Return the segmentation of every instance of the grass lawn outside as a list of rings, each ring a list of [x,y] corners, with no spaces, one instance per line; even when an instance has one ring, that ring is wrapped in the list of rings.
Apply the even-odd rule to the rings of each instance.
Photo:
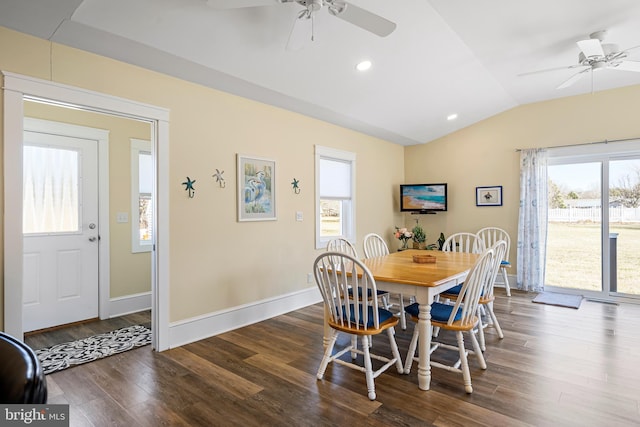
[[[552,222],[548,224],[546,275],[545,285],[595,291],[601,291],[602,274],[601,261],[601,235],[599,223],[566,223]],[[636,295],[640,295],[640,279],[638,273],[640,269],[640,224],[636,223],[628,224],[610,224],[610,233],[618,233],[617,244],[617,292]]]

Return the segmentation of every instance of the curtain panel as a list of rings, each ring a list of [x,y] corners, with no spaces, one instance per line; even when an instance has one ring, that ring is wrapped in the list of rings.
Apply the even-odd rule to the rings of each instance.
[[[521,151],[520,162],[520,198],[517,245],[517,289],[528,291],[541,292],[544,288],[548,204],[547,153],[546,149],[526,149]]]

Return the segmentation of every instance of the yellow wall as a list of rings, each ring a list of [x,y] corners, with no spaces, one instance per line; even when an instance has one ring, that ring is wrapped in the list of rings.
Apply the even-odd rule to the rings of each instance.
[[[130,138],[151,140],[151,129],[149,123],[113,116],[31,102],[25,102],[24,116],[109,130],[109,184],[110,272],[110,297],[115,298],[151,291],[151,260],[150,253],[131,253],[131,222],[123,223],[116,223],[116,215],[119,211],[128,213],[130,222],[135,217],[131,209],[131,159]]]
[[[455,232],[464,231],[475,232],[484,226],[497,226],[508,230],[512,240],[510,258],[514,266],[509,273],[515,275],[516,246],[519,200],[519,155],[516,148],[539,148],[598,141],[640,137],[640,121],[637,116],[640,109],[640,85],[624,88],[521,106],[424,145],[412,146],[405,149],[406,182],[447,182],[450,197],[448,212],[421,216],[421,221],[427,232],[429,242],[435,241],[442,231],[447,236]],[[475,187],[503,185],[503,207],[475,207]],[[410,224],[412,219],[407,216],[405,221]]]
[[[378,232],[390,238],[392,228],[401,218],[391,196],[404,179],[403,147],[314,119],[109,59],[45,41],[0,27],[0,69],[84,88],[170,109],[170,261],[170,321],[173,322],[311,287],[306,280],[317,252],[314,247],[314,144],[355,152],[357,157],[357,227],[358,249],[362,252],[361,239],[367,232]],[[236,153],[269,158],[276,161],[276,188],[277,222],[236,222]],[[190,200],[181,184],[187,176],[197,180],[195,197]],[[219,188],[212,176],[216,168],[224,171],[227,187]],[[301,194],[294,195],[290,183],[295,178],[300,181]],[[295,211],[303,211],[303,222],[295,221]]]

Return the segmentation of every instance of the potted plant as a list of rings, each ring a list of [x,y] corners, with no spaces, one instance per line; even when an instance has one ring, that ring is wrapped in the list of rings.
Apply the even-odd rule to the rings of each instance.
[[[426,242],[426,234],[423,228],[417,223],[416,222],[416,226],[412,229],[413,236],[412,238],[414,243],[413,244],[413,248],[416,249],[425,249],[426,247],[425,240]]]

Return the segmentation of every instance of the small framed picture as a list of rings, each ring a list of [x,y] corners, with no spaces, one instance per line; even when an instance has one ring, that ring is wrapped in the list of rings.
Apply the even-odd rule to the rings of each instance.
[[[490,186],[488,187],[476,187],[476,206],[502,206],[502,186]]]
[[[237,197],[238,221],[255,221],[276,220],[275,197],[275,161],[273,160],[250,156],[246,156],[237,154],[237,180],[238,192]]]

